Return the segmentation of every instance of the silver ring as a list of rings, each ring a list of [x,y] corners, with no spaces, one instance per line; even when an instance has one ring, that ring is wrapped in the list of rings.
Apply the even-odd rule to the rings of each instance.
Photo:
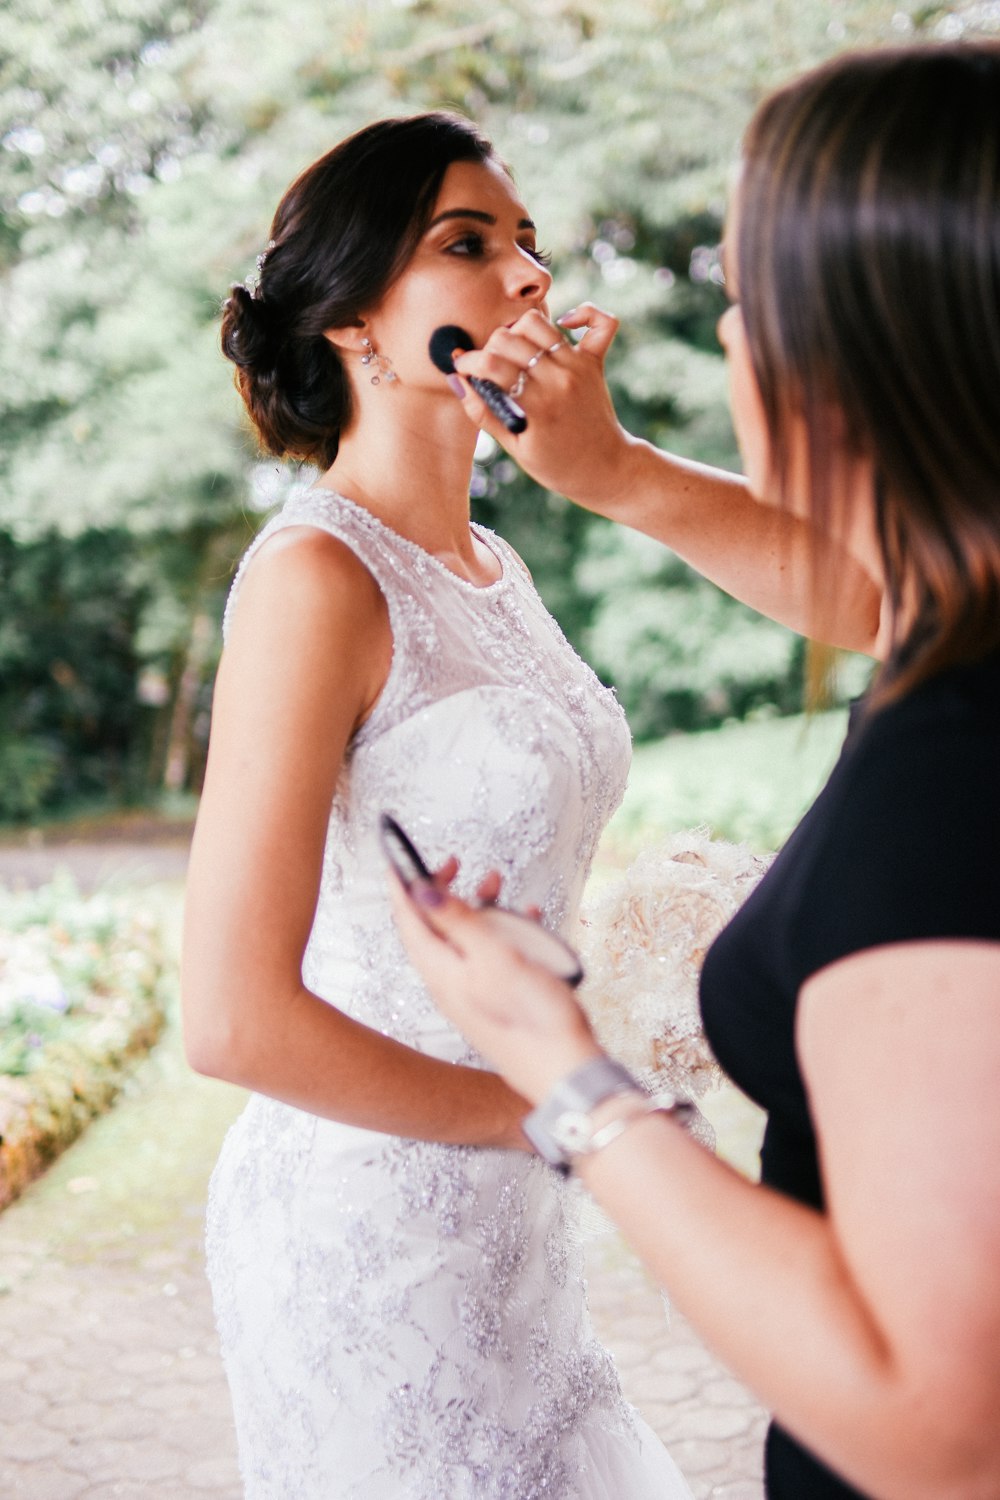
[[[526,368],[528,371],[532,370],[540,361],[544,357],[563,347],[563,340],[561,339],[552,345],[538,351],[528,360]]]
[[[509,388],[508,395],[515,400],[521,396],[527,382],[527,370],[521,370],[514,384]]]

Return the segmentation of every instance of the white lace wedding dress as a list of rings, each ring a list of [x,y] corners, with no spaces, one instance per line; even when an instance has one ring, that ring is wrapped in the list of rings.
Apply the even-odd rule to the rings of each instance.
[[[421,1143],[337,1124],[255,1094],[227,1138],[210,1186],[208,1261],[248,1500],[690,1500],[690,1492],[661,1444],[623,1399],[612,1360],[590,1330],[567,1190],[551,1170],[525,1153]],[[347,499],[316,488],[290,501],[256,540],[243,564],[276,529],[306,523],[340,537],[369,568],[387,599],[395,646],[390,675],[377,706],[350,746],[332,807],[318,905],[302,973],[311,990],[366,1024],[440,1059],[483,1065],[436,1009],[401,948],[388,907],[386,868],[375,834],[380,811],[394,814],[431,863],[455,851],[463,861],[459,889],[468,894],[488,868],[501,870],[507,903],[539,906],[549,927],[569,934],[598,836],[623,791],[630,741],[620,706],[569,647],[512,550],[489,532],[477,533],[503,565],[499,582],[475,588]]]

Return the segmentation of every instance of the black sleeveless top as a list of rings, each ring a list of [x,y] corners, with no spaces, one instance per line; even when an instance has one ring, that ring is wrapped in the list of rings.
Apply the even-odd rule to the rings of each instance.
[[[705,1030],[719,1060],[738,1086],[769,1112],[762,1152],[762,1182],[822,1211],[824,1195],[814,1130],[793,1044],[797,995],[808,977],[839,958],[886,943],[937,938],[1000,940],[1000,652],[979,663],[948,670],[879,712],[856,714],[842,754],[826,786],[748,901],[711,947],[702,972],[701,999]],[[863,1498],[775,1424],[769,1432],[766,1453],[767,1492],[771,1500],[859,1500]]]

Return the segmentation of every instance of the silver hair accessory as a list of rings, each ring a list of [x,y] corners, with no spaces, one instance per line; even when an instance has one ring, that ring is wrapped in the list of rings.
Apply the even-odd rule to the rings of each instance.
[[[364,351],[361,356],[361,364],[370,370],[374,365],[374,372],[370,374],[370,384],[378,386],[383,375],[387,383],[393,382],[398,378],[389,358],[376,351],[373,346],[370,338],[364,336],[362,343]]]
[[[261,296],[260,284],[265,263],[269,254],[275,247],[276,241],[271,239],[256,259],[255,270],[248,275],[244,282],[244,286],[254,300],[258,300]]]

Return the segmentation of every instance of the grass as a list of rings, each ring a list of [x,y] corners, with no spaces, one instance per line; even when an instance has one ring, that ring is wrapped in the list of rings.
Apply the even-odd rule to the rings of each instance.
[[[161,1032],[172,970],[165,954],[160,926],[147,903],[101,893],[84,897],[66,877],[34,891],[0,892],[0,1210],[8,1204],[95,1116],[110,1107],[137,1060],[147,1052]]]
[[[36,846],[73,841],[111,842],[119,840],[136,843],[189,835],[197,809],[198,799],[194,793],[167,794],[163,792],[143,802],[122,804],[106,797],[77,801],[69,805],[46,811],[29,821],[0,821],[0,846],[28,843]]]
[[[718,838],[745,843],[762,852],[779,848],[822,787],[838,755],[846,730],[846,711],[841,710],[808,716],[760,719],[695,734],[680,735],[636,747],[625,800],[609,826],[605,839],[606,851],[614,863],[631,857],[642,847],[673,832],[704,825]]]

